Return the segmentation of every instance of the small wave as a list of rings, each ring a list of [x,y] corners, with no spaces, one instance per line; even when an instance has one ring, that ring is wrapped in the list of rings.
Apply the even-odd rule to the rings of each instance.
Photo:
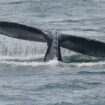
[[[16,2],[11,2],[7,4],[20,4],[26,1],[18,1]]]
[[[82,89],[86,89],[86,87],[81,85],[81,84],[73,82],[68,82],[70,83],[66,82],[63,82],[65,83],[49,83],[45,85],[43,85],[37,89],[40,89],[38,90],[45,89],[54,89],[58,88],[69,89],[74,90],[75,89],[79,90]]]
[[[53,104],[54,105],[74,105],[72,103],[66,102],[61,102]]]
[[[92,85],[97,86],[98,85],[102,85],[102,83],[100,82],[88,82],[87,85]]]
[[[86,75],[84,74],[89,75],[87,74],[91,75],[95,75],[97,74],[101,75],[105,75],[105,71],[99,72],[94,72],[90,71],[92,72],[86,71],[81,71],[77,73],[80,74]]]
[[[68,19],[64,20],[63,20],[59,22],[66,23],[70,22],[71,24],[71,22],[75,23],[79,22],[79,20]]]
[[[103,62],[96,62],[82,63],[65,63],[53,60],[52,60],[48,62],[42,62],[38,61],[40,62],[36,61],[14,61],[8,60],[10,61],[6,60],[8,61],[4,60],[0,60],[0,64],[10,65],[15,66],[35,66],[33,67],[38,66],[59,66],[63,65],[64,66],[77,67],[88,67],[97,66],[101,66],[105,65],[105,61]],[[85,72],[80,72],[83,73]],[[104,73],[103,71],[102,73]]]
[[[74,105],[72,103],[68,102],[62,102],[64,101],[60,102],[52,103],[48,103],[45,105]]]
[[[34,62],[36,61],[31,62],[27,61],[29,62],[25,61],[23,62],[21,61],[22,62],[9,61],[0,61],[0,64],[3,64],[15,66],[35,66],[33,67],[40,66],[57,66],[60,62],[56,60],[52,60],[48,62]]]
[[[5,3],[4,1],[0,1],[0,4],[4,4],[8,5],[11,4],[9,5],[13,4],[18,5],[16,4],[21,4],[27,1],[23,0],[21,0],[15,1],[11,0],[7,1],[9,0],[5,0]]]
[[[81,67],[86,67],[97,66],[101,66],[105,65],[105,61],[101,61],[103,62],[93,62],[83,63],[85,62],[79,63],[73,63],[69,64],[72,66]]]
[[[87,67],[96,66],[100,65],[101,66],[105,65],[105,60],[101,59],[101,58],[99,59],[92,57],[85,56],[73,53],[73,54],[66,55],[68,54],[65,55],[67,56],[63,56],[63,61],[65,62],[61,62],[56,60],[51,60],[48,62],[44,62],[43,60],[43,56],[45,55],[41,54],[40,54],[36,56],[19,57],[17,56],[18,57],[14,56],[15,57],[7,56],[0,56],[0,64],[4,64],[11,65],[20,66],[18,65],[23,66],[45,66],[43,65],[47,66],[51,65],[49,66],[63,66],[61,65],[65,66],[78,67]]]
[[[75,23],[79,22],[79,20],[68,19],[64,20],[53,20],[48,23],[61,23],[59,24],[64,23],[69,23],[67,22],[72,23],[70,22]]]
[[[94,29],[85,29],[82,31],[97,31],[98,32],[100,30]]]
[[[22,0],[18,1],[12,1],[0,2],[0,3],[7,4],[17,4],[15,5],[20,4],[26,2],[25,0]]]

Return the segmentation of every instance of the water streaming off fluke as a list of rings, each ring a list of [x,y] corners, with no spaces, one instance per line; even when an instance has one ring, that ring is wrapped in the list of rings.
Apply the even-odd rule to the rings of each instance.
[[[33,56],[43,54],[45,54],[47,46],[45,43],[36,42],[32,42],[21,40],[16,39],[7,37],[1,35],[0,38],[0,56],[13,56],[11,57],[16,56],[20,57]]]

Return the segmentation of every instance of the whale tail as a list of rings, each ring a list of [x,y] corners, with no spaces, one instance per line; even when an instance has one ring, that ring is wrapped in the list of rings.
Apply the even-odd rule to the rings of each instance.
[[[61,53],[60,49],[60,45],[61,45],[59,41],[59,34],[57,33],[50,33],[52,32],[49,33],[50,37],[48,37],[47,42],[48,47],[47,51],[45,55],[44,61],[48,61],[54,59],[59,60],[57,61],[62,61]]]
[[[103,42],[98,41],[96,40],[80,37],[72,35],[63,34],[53,33],[49,31],[40,29],[38,28],[32,27],[16,23],[10,22],[0,22],[0,34],[6,35],[6,36],[20,39],[24,40],[35,41],[43,42],[47,42],[48,47],[47,51],[45,55],[44,61],[48,61],[54,59],[58,59],[56,60],[62,61],[61,53],[60,48],[61,47],[77,52],[83,54],[92,56],[97,57],[105,57],[105,43]]]

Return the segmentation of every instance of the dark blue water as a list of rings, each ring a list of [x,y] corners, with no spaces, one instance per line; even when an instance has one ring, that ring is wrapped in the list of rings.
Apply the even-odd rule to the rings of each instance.
[[[0,38],[0,105],[105,105],[105,60],[103,59],[96,58],[78,54],[79,53],[72,52],[62,48],[63,62],[52,61],[45,63],[43,62],[43,58],[47,48],[46,44],[35,42],[24,41],[6,37],[1,35]],[[55,31],[55,30],[62,33],[73,34],[79,36],[87,37],[105,42],[105,0],[0,0],[0,21],[9,21],[16,22],[37,27],[44,29]]]

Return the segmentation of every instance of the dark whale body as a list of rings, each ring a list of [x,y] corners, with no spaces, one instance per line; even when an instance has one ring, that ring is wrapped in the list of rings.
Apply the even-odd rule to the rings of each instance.
[[[0,24],[0,34],[6,35],[6,36],[20,39],[24,40],[35,41],[43,42],[47,42],[48,47],[47,51],[45,55],[44,61],[48,61],[51,60],[56,59],[60,61],[62,61],[61,53],[60,48],[61,47],[77,52],[83,54],[96,57],[105,57],[105,43],[103,42],[102,42],[95,40],[87,38],[75,36],[74,35],[60,34],[62,33],[53,32],[29,26],[16,23],[10,22],[5,22],[1,21]]]

